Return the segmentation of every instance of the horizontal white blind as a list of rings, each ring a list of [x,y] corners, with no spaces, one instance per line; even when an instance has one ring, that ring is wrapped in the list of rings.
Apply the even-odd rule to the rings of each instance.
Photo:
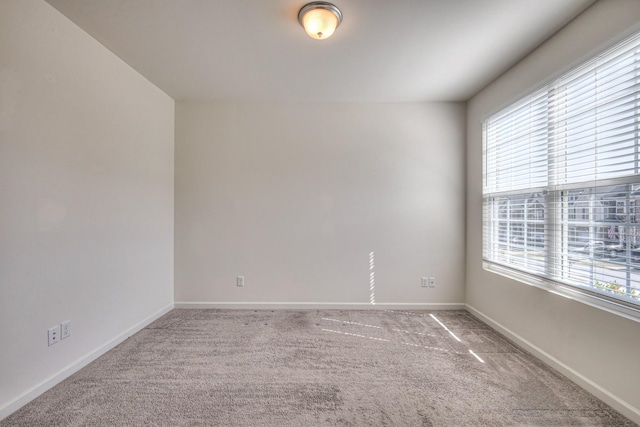
[[[549,91],[550,119],[548,123],[549,133],[549,145],[553,147],[552,158],[556,160],[551,179],[552,183],[560,184],[573,183],[625,176],[637,173],[637,150],[639,75],[639,39],[635,38],[600,56],[577,71],[557,80]]]
[[[623,301],[640,305],[640,35],[637,34],[571,71],[484,121],[484,158],[483,255],[485,260],[605,297]]]
[[[485,125],[486,138],[485,175],[485,192],[492,192],[509,191],[548,185],[548,91],[544,89],[532,94],[517,104],[487,121]]]

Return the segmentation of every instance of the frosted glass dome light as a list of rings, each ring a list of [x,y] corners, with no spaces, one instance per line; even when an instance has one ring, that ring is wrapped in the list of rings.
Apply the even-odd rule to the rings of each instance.
[[[322,40],[330,37],[341,22],[342,20],[342,13],[336,6],[328,2],[316,1],[307,4],[301,8],[298,14],[298,20],[309,36],[315,39]]]

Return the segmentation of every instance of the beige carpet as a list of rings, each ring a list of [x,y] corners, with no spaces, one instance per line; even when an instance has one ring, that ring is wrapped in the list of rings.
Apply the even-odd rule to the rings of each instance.
[[[407,312],[387,311],[260,311],[221,310],[174,310],[0,423],[4,426],[417,426],[630,426],[634,425],[612,409],[519,349],[464,311]]]

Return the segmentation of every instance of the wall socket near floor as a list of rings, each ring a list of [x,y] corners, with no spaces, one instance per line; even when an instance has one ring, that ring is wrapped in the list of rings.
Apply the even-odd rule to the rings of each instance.
[[[69,337],[71,334],[70,320],[68,320],[61,323],[61,339],[65,339]]]
[[[237,276],[237,283],[236,281],[237,286],[241,287],[244,286],[244,276]]]
[[[61,331],[60,325],[55,326],[48,329],[48,346],[51,346],[58,343],[60,339],[60,335]]]
[[[422,277],[421,280],[421,287],[427,287],[434,288],[436,285],[436,281],[435,277]]]
[[[63,322],[59,325],[54,326],[48,329],[48,347],[58,343],[62,339],[68,338],[71,334],[70,320],[68,320]]]

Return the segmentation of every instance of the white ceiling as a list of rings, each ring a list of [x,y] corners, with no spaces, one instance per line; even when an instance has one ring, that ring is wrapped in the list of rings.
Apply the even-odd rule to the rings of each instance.
[[[591,4],[595,0],[337,0],[333,1],[343,12],[344,20],[332,38],[320,41],[309,38],[297,21],[297,12],[307,2],[303,0],[46,0],[174,99],[284,101],[466,101]]]

